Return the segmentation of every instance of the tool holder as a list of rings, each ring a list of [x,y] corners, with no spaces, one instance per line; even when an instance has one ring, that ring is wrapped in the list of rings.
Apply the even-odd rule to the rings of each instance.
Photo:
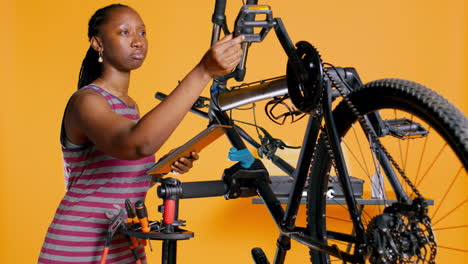
[[[150,232],[143,232],[140,224],[135,224],[125,229],[119,230],[122,234],[146,240],[162,240],[162,263],[167,264],[176,264],[177,241],[190,239],[194,236],[193,232],[185,230],[179,227],[185,225],[185,221],[179,220],[178,217],[178,206],[179,200],[182,194],[182,190],[179,180],[170,178],[156,180],[161,183],[157,190],[158,196],[163,199],[163,204],[158,207],[159,211],[163,214],[163,221],[149,221]]]
[[[269,180],[268,173],[260,160],[255,159],[249,168],[246,168],[239,162],[224,171],[222,180],[214,181],[191,182],[181,183],[178,179],[172,178],[162,178],[154,177],[153,181],[160,184],[157,189],[157,196],[163,200],[163,204],[158,207],[158,211],[164,215],[162,221],[149,221],[149,232],[144,232],[140,222],[132,225],[123,227],[119,231],[125,235],[145,240],[162,240],[162,264],[176,264],[177,241],[190,239],[195,236],[193,232],[182,229],[181,226],[185,226],[185,221],[178,219],[179,199],[201,198],[223,196],[227,199],[233,199],[241,197],[251,197],[257,195],[256,191],[259,185],[267,185],[272,182]]]

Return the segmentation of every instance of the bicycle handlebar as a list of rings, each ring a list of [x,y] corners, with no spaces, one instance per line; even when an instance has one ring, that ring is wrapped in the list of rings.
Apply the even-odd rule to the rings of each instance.
[[[213,28],[211,42],[211,46],[219,40],[221,28],[225,32],[223,33],[228,34],[229,30],[227,29],[225,11],[226,7],[226,0],[216,0],[215,5],[214,11],[212,16]],[[217,79],[218,81],[223,82],[231,78],[235,78],[239,82],[244,80],[245,75],[246,71],[245,67],[249,46],[247,42],[252,42],[252,38],[247,38],[246,40],[242,45],[242,49],[243,53],[242,58],[239,64],[233,72]],[[239,32],[233,32],[235,37],[240,34],[244,34],[247,36],[252,36],[254,32],[253,27],[244,27],[246,28],[241,28]],[[255,20],[255,14],[250,13],[242,17],[242,22],[251,22]],[[247,0],[246,5],[258,5],[258,0]],[[258,42],[262,40],[260,38],[258,41],[256,37],[254,41]]]
[[[226,0],[216,0],[214,12],[212,17],[212,21],[214,24],[221,25],[225,20],[225,16]]]

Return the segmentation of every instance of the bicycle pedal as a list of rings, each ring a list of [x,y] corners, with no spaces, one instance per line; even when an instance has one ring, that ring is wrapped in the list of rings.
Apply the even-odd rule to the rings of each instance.
[[[251,251],[252,256],[255,263],[256,264],[268,264],[270,263],[267,258],[264,252],[261,248],[253,248]]]
[[[236,19],[234,31],[234,36],[244,35],[244,42],[261,42],[266,36],[271,28],[273,28],[276,24],[273,18],[272,13],[270,6],[266,5],[243,5]],[[262,16],[263,14],[266,18],[260,20],[256,20],[256,15]],[[261,31],[256,33],[254,28],[261,28]]]
[[[428,135],[429,131],[424,128],[420,123],[414,121],[407,118],[401,118],[399,119],[384,120],[388,134],[397,138],[404,139],[410,139],[424,137]]]

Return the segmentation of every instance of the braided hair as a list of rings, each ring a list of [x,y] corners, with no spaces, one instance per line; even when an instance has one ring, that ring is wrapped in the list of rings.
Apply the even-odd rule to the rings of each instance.
[[[97,51],[90,46],[82,63],[79,74],[78,89],[82,87],[91,83],[101,75],[102,71],[102,65],[98,61],[99,55]],[[108,17],[111,10],[118,7],[128,7],[127,5],[119,4],[112,4],[97,10],[90,19],[88,23],[88,40],[99,34],[100,26],[107,22]]]

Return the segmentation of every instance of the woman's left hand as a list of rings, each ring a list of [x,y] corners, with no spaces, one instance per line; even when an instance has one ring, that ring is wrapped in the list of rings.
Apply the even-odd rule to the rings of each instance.
[[[199,157],[198,153],[194,152],[192,152],[189,158],[183,157],[179,158],[179,160],[175,162],[171,165],[171,173],[176,174],[183,174],[188,172],[193,166],[193,162],[199,159]]]

